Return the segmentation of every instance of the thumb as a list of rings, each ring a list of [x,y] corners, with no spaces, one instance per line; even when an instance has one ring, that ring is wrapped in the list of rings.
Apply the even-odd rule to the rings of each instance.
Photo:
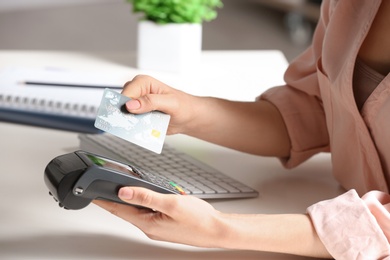
[[[141,206],[152,209],[162,212],[164,212],[164,205],[167,205],[167,199],[166,195],[155,192],[148,189],[143,188],[139,187],[122,187],[118,193],[118,197],[122,200],[127,203],[136,205]]]

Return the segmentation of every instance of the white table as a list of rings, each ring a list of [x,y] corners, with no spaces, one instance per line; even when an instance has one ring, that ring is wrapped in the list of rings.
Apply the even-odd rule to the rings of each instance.
[[[57,155],[77,150],[79,145],[76,133],[5,123],[0,123],[0,192],[0,259],[253,259],[302,259],[301,257],[259,252],[206,249],[149,240],[140,230],[93,205],[79,211],[67,211],[58,207],[49,194],[43,180],[43,172],[47,163]],[[302,213],[310,205],[318,201],[336,196],[342,192],[337,183],[331,176],[331,169],[329,155],[319,154],[294,170],[285,170],[276,159],[259,157],[238,152],[188,137],[179,135],[166,138],[168,143],[187,152],[236,178],[256,189],[260,192],[260,197],[251,199],[221,200],[210,201],[217,210],[240,213]],[[282,76],[287,64],[282,54],[276,51],[203,52],[201,68],[196,72],[178,75],[156,72],[140,72],[151,74],[183,90],[202,95],[210,95],[241,100],[252,100],[266,88],[283,83]],[[127,80],[141,71],[134,70],[134,56],[118,54],[95,54],[52,52],[0,51],[0,68],[7,66],[52,66],[110,73],[117,73],[119,79]]]

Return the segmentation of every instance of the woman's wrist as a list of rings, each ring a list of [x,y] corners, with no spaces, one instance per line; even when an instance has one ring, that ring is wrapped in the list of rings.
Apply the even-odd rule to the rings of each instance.
[[[186,124],[182,126],[182,133],[187,135],[202,139],[206,138],[208,134],[212,131],[212,126],[215,122],[214,118],[216,117],[215,113],[219,112],[212,108],[216,106],[212,103],[216,103],[216,98],[210,97],[190,96],[191,100],[188,100],[189,104],[193,104],[190,109],[189,114],[191,115]]]

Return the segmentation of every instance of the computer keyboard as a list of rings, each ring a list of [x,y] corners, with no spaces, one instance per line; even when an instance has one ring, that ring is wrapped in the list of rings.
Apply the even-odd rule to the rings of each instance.
[[[79,134],[80,144],[80,149],[94,153],[126,163],[127,162],[135,165],[164,177],[180,185],[186,193],[204,199],[241,198],[257,197],[259,192],[196,159],[189,155],[179,151],[171,146],[164,144],[164,148],[161,154],[157,154],[109,134],[104,133],[102,134]]]

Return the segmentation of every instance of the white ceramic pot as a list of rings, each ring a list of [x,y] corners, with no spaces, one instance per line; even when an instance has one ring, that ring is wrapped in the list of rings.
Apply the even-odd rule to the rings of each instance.
[[[202,24],[166,24],[162,25],[147,21],[140,21],[138,25],[138,47],[137,65],[139,69],[178,72],[182,72],[193,69],[199,65],[202,46]]]

